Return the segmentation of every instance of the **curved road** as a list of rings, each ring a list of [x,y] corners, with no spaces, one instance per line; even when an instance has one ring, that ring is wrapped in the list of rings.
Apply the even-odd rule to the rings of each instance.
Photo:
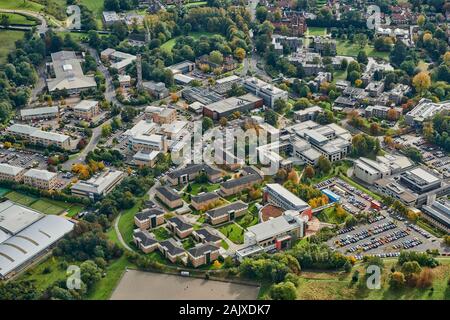
[[[46,20],[45,16],[37,12],[30,11],[24,10],[16,10],[4,9],[0,9],[0,12],[7,13],[16,13],[25,15],[33,17],[39,20],[41,23],[37,28],[37,32],[41,34],[47,32],[48,28],[47,20]],[[20,26],[14,28],[20,28],[25,30],[29,30],[33,28],[32,27]]]

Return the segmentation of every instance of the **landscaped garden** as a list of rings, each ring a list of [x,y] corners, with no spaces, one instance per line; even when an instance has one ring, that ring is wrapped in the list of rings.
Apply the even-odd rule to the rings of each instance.
[[[244,240],[244,237],[243,237],[245,230],[237,224],[233,222],[230,223],[225,225],[219,228],[219,231],[223,234],[234,243],[238,244],[242,244]]]

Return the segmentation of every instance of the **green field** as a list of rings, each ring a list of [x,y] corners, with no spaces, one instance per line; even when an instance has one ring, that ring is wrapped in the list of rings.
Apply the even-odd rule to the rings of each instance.
[[[354,270],[359,270],[361,279],[365,271],[365,266],[360,264],[354,267],[351,273],[315,272],[302,272],[298,289],[298,299],[317,300],[341,300],[343,299],[356,300],[364,299],[373,300],[450,300],[450,291],[447,284],[450,274],[450,259],[439,259],[442,265],[431,270],[434,276],[433,287],[433,291],[428,288],[424,289],[412,288],[407,287],[398,291],[390,289],[388,282],[391,267],[395,266],[397,260],[384,260],[384,266],[382,273],[381,289],[377,290],[370,290],[363,286],[358,286],[358,283],[354,284],[351,280]]]
[[[316,217],[322,222],[336,224],[340,224],[344,222],[347,215],[343,216],[344,217],[339,217],[336,215],[334,207],[330,207],[321,211],[320,213],[316,214]]]
[[[52,256],[44,261],[33,267],[29,269],[21,276],[20,276],[19,280],[29,280],[34,282],[38,290],[44,290],[57,281],[66,279],[66,271],[67,267],[63,267],[59,258]]]
[[[200,188],[201,190],[202,186],[205,186],[207,190],[207,192],[211,192],[220,188],[220,184],[218,183],[214,184],[208,183],[192,183],[191,185],[192,189],[191,193],[192,195],[196,195],[200,193]]]
[[[0,8],[5,9],[22,10],[39,12],[40,11],[44,8],[44,6],[38,3],[32,1],[26,0],[0,0]]]
[[[0,65],[5,64],[7,61],[7,57],[9,53],[15,49],[15,42],[18,40],[22,39],[24,35],[23,31],[1,30],[0,31],[0,43],[2,44],[0,47]]]
[[[219,231],[226,236],[233,242],[237,244],[242,244],[244,240],[243,234],[243,230],[240,226],[233,222],[219,228]]]
[[[358,44],[340,40],[335,41],[337,42],[337,55],[339,55],[355,57],[359,54],[357,53],[362,50]],[[379,52],[375,51],[374,47],[370,45],[365,45],[364,49],[369,57],[377,57],[379,58],[388,59],[389,53],[390,52]]]
[[[134,217],[137,212],[139,212],[140,206],[141,208],[142,202],[149,196],[145,196],[144,198],[138,200],[135,205],[131,208],[127,210],[123,211],[123,212],[118,223],[118,227],[121,234],[124,240],[127,244],[131,244],[133,241],[133,231],[136,227],[134,223]]]
[[[162,44],[160,48],[163,50],[169,51],[173,51],[172,50],[176,43],[176,40],[178,37],[166,41],[164,44]],[[215,35],[215,33],[205,32],[192,32],[188,34],[195,39],[199,39],[202,35],[209,36],[209,37]]]
[[[307,31],[307,35],[312,36],[325,36],[327,33],[327,28],[321,27],[308,27]]]
[[[0,11],[0,16],[1,16],[5,15],[9,17],[9,21],[10,25],[20,24],[21,25],[28,25],[32,26],[38,24],[36,23],[38,22],[30,17],[19,14],[5,13],[1,13]]]
[[[67,203],[50,199],[44,198],[39,198],[14,191],[8,192],[10,191],[6,189],[1,189],[7,192],[3,191],[3,194],[7,199],[45,214],[58,215],[62,213],[67,210],[69,218],[76,215],[84,209],[84,206],[80,204]]]
[[[102,15],[104,4],[104,0],[79,0],[80,4],[84,5],[93,13],[96,18],[98,26],[102,26]]]

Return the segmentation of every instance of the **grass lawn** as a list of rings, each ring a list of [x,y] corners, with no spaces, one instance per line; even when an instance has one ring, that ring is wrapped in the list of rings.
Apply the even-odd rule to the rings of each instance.
[[[322,222],[336,224],[340,224],[344,222],[346,217],[348,214],[342,217],[338,217],[335,212],[334,207],[330,207],[323,210],[315,216]]]
[[[159,227],[159,228],[152,230],[151,229],[151,233],[153,233],[155,237],[158,241],[161,241],[169,239],[172,235],[171,234],[167,229],[163,227]]]
[[[336,273],[302,272],[300,279],[300,283],[297,290],[299,299],[324,300],[337,300],[348,299],[353,300],[357,299],[380,300],[437,300],[450,299],[450,291],[447,287],[447,282],[450,275],[450,259],[439,259],[442,265],[432,269],[434,278],[432,291],[429,289],[407,288],[399,290],[391,290],[388,283],[391,267],[396,264],[396,260],[384,260],[384,266],[381,276],[381,288],[378,290],[369,290],[364,286],[360,287],[357,282],[355,285],[351,280],[354,270],[360,271],[360,280],[365,272],[365,265],[360,264],[355,266],[351,273]]]
[[[228,243],[224,240],[221,240],[221,247],[225,249],[226,251],[229,247]]]
[[[9,53],[15,49],[15,42],[21,39],[25,36],[23,31],[1,30],[0,31],[0,43],[2,44],[0,47],[0,65],[8,63],[7,62],[7,57]]]
[[[139,212],[139,208],[140,208],[144,200],[148,199],[148,195],[145,195],[143,198],[139,199],[133,207],[124,211],[123,212],[118,223],[119,230],[122,235],[123,238],[126,243],[129,244],[133,242],[133,230],[136,228],[134,222],[134,217],[137,212]]]
[[[315,176],[311,179],[311,184],[315,184],[328,179],[337,175],[340,173],[346,173],[347,171],[352,165],[350,162],[346,161],[341,161],[332,164],[332,170],[327,174],[323,174],[319,172],[316,172]]]
[[[244,239],[243,234],[244,229],[243,229],[238,225],[237,224],[232,222],[219,228],[219,231],[229,238],[231,241],[237,244],[242,244]]]
[[[0,0],[0,8],[5,9],[22,10],[33,11],[37,12],[41,11],[44,7],[43,5],[36,2],[31,1],[27,0],[28,1],[18,0]],[[96,0],[92,0],[90,1],[94,1]]]
[[[102,26],[102,15],[104,4],[104,0],[79,0],[80,4],[85,5],[94,15],[97,21],[97,26]]]
[[[47,214],[54,215],[58,215],[65,211],[65,208],[54,204],[49,201],[45,199],[39,199],[31,204],[30,207],[36,210]]]
[[[173,51],[172,50],[176,43],[176,40],[178,37],[166,41],[164,44],[162,44],[160,48],[163,50],[169,51]],[[214,35],[217,33],[203,32],[193,32],[189,33],[189,37],[190,36],[197,40],[198,39],[202,36],[204,35],[209,37]]]
[[[218,183],[214,184],[208,183],[197,183],[193,182],[195,183],[191,183],[192,191],[191,190],[191,195],[197,195],[202,192],[200,191],[203,186],[206,187],[208,193],[216,190],[220,188],[220,184]]]
[[[338,40],[336,41],[337,47],[337,55],[340,55],[356,57],[361,49],[358,44],[353,43],[346,41]],[[369,57],[376,57],[386,59],[388,59],[389,53],[390,52],[379,52],[375,51],[374,47],[370,45],[366,45],[364,49]]]
[[[66,268],[61,268],[60,261],[58,257],[51,256],[37,265],[29,269],[22,275],[17,280],[30,280],[34,282],[38,290],[44,290],[51,285],[56,281],[66,279]]]
[[[28,25],[33,26],[37,24],[37,21],[28,16],[23,15],[19,14],[5,13],[0,13],[0,15],[5,15],[9,17],[9,21],[10,25],[20,24],[21,25]]]
[[[135,267],[132,263],[131,264],[123,254],[120,258],[110,263],[110,264],[106,269],[106,275],[97,283],[95,285],[88,294],[87,299],[92,300],[108,300],[120,280],[125,269],[129,267]]]
[[[308,27],[307,31],[307,35],[312,36],[325,36],[327,33],[327,28],[323,27]]]
[[[29,206],[29,205],[39,199],[35,198],[37,197],[30,196],[14,191],[11,192],[5,195],[5,197],[12,201],[20,204],[25,206]]]

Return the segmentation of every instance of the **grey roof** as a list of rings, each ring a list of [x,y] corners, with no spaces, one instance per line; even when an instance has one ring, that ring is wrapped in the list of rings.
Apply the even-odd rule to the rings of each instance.
[[[148,231],[138,230],[139,231],[135,231],[133,235],[135,239],[137,239],[140,244],[145,247],[147,247],[155,244],[158,243],[149,233]]]
[[[145,220],[150,218],[153,216],[163,215],[164,213],[164,212],[161,208],[155,207],[151,208],[148,208],[141,211],[136,214],[135,217],[139,220]]]
[[[84,111],[88,111],[90,110],[98,104],[98,101],[92,100],[83,100],[73,107],[74,110]]]
[[[206,244],[200,244],[188,250],[188,253],[194,257],[200,257],[204,255],[209,252],[213,252],[219,250],[219,248],[218,247],[214,245],[209,243],[204,243]]]
[[[22,109],[20,112],[22,117],[30,116],[41,115],[56,113],[58,112],[58,107],[56,106],[54,107],[48,107],[34,108]]]
[[[205,192],[207,193],[202,193],[191,197],[191,201],[193,201],[199,203],[215,199],[219,199],[219,197],[216,193],[212,192]]]
[[[21,167],[15,166],[5,163],[0,163],[0,173],[5,174],[12,175],[10,176],[15,176],[21,172],[25,170],[25,169]]]
[[[434,202],[430,205],[424,205],[422,208],[425,213],[429,215],[436,220],[437,220],[444,224],[445,226],[450,227],[450,201],[440,200],[442,201],[436,201]]]
[[[67,219],[53,215],[47,215],[42,218],[14,236],[6,240],[0,244],[0,276],[4,276],[22,265],[53,244],[60,239],[66,234],[73,230],[74,224]]]
[[[16,234],[38,220],[45,216],[44,215],[8,200],[0,203],[0,229],[12,235]]]
[[[212,218],[219,217],[224,215],[228,215],[228,213],[232,211],[236,211],[249,208],[247,204],[241,201],[236,201],[236,202],[225,205],[208,211],[204,213]]]
[[[220,237],[213,234],[209,231],[206,229],[201,229],[194,231],[199,237],[204,239],[207,242],[215,242],[221,240],[221,238]]]
[[[117,170],[109,170],[104,172],[99,175],[95,176],[86,181],[80,181],[73,185],[71,189],[73,191],[79,191],[87,193],[98,194],[98,195],[103,194],[106,189],[107,191],[109,187],[115,183],[124,176],[124,172]]]
[[[165,248],[170,255],[175,256],[184,253],[184,249],[177,245],[174,239],[170,238],[170,239],[163,241],[159,242],[159,245],[163,248]]]
[[[197,172],[202,171],[206,172],[208,175],[212,175],[220,173],[220,171],[213,168],[205,164],[189,164],[185,167],[177,170],[175,170],[167,174],[171,179],[176,179],[184,175],[188,175],[193,174]]]
[[[52,179],[57,176],[57,173],[48,171],[46,170],[34,169],[30,169],[23,175],[26,177],[28,177],[36,179],[48,181]]]
[[[176,228],[180,230],[181,231],[185,231],[191,229],[193,226],[190,224],[184,221],[182,218],[176,216],[169,219],[168,218],[168,222],[169,222],[176,225]]]
[[[233,188],[242,185],[253,182],[255,182],[255,183],[261,179],[261,176],[258,174],[248,174],[237,178],[228,180],[222,183],[221,186],[227,189]]]
[[[175,201],[182,198],[171,188],[164,186],[160,186],[162,187],[157,187],[156,190],[158,192],[166,198],[171,201]]]

